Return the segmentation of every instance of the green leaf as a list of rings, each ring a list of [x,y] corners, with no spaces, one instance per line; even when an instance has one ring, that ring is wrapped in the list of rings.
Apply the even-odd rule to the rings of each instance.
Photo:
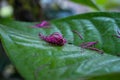
[[[96,9],[101,11],[101,8],[96,4],[96,0],[71,0],[71,1],[81,4],[89,6]]]
[[[32,28],[30,27],[34,25],[34,23],[29,23],[13,21],[0,20],[0,38],[2,42],[3,46],[9,57],[18,70],[25,79],[26,80],[77,80],[81,79],[94,80],[108,80],[118,79],[120,74],[120,58],[115,55],[120,52],[119,47],[120,49],[120,39],[112,36],[112,35],[117,34],[117,30],[119,29],[120,21],[120,13],[86,13],[88,14],[83,14],[70,17],[58,20],[51,21],[51,28],[45,29]],[[69,43],[74,43],[72,44],[67,44],[63,46],[59,47],[60,46],[53,46],[40,39],[39,38],[38,33],[40,32],[45,35],[48,35],[53,33],[54,32],[58,32],[62,33]],[[100,49],[104,50],[104,54],[99,54],[98,52],[89,50],[83,49],[77,46],[83,42],[86,42],[90,41],[99,41],[99,43],[95,46]],[[74,32],[73,34],[72,30],[76,30],[76,31],[80,32],[84,39],[85,40],[80,40],[78,36]]]
[[[110,11],[111,10],[117,10],[117,9],[120,5],[120,1],[118,0],[111,0],[113,1],[107,0],[96,0],[97,5],[99,6],[104,10]]]

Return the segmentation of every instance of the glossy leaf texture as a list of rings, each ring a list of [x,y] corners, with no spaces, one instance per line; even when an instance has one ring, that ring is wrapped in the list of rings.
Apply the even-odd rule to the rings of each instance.
[[[13,21],[0,20],[0,38],[2,42],[2,44],[8,56],[13,63],[21,74],[25,79],[26,80],[77,80],[81,79],[90,80],[118,80],[120,73],[120,57],[116,56],[120,52],[119,47],[120,49],[120,39],[112,36],[115,34],[116,35],[117,34],[117,30],[119,30],[120,20],[120,13],[106,13],[100,12],[102,13],[90,13],[73,16],[67,18],[51,21],[51,25],[49,29],[34,28],[30,27],[34,25],[34,23],[30,23]],[[54,32],[58,32],[62,34],[67,39],[68,43],[73,43],[71,44],[67,44],[63,46],[60,47],[51,45],[42,40],[38,37],[39,32],[45,35],[48,35]],[[96,41],[100,42],[95,46],[98,48],[104,50],[104,54],[99,54],[98,52],[90,50],[80,48],[79,45],[83,42],[88,42],[90,41]],[[79,36],[71,31],[75,30],[79,32],[83,36],[83,40],[80,39]]]
[[[101,11],[101,8],[97,5],[96,0],[84,0],[86,1],[82,0],[70,0],[72,1],[79,4],[83,4],[84,5],[89,6],[97,10]]]

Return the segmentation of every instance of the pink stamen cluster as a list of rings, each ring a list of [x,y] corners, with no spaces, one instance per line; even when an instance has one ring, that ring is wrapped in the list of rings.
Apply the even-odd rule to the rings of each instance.
[[[37,24],[34,26],[32,27],[39,28],[46,28],[50,27],[50,23],[46,21],[42,21],[41,23]]]
[[[93,50],[101,53],[102,55],[103,51],[96,48],[95,49],[95,44],[97,44],[99,42],[97,41],[93,42],[85,42],[80,45],[81,49],[82,48]]]
[[[51,44],[62,46],[67,42],[65,38],[63,38],[63,37],[60,33],[56,32],[48,36],[44,36],[44,35],[40,33],[39,35],[41,39]]]
[[[95,49],[95,44],[97,44],[99,42],[97,41],[93,42],[84,42],[80,44],[80,47],[83,48],[93,50],[98,52],[103,53],[103,51],[96,48]],[[79,33],[76,31],[72,31],[75,33],[79,36],[81,40],[83,40],[83,36]]]

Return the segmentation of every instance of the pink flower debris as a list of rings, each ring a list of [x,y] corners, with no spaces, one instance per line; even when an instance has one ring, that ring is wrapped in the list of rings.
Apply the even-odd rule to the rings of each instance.
[[[40,38],[45,41],[51,44],[58,45],[58,46],[62,46],[67,42],[65,38],[63,38],[63,37],[60,33],[56,32],[48,36],[44,36],[43,34],[39,33]]]
[[[96,43],[97,45],[98,41],[94,41],[96,42],[85,42],[80,45],[83,49],[84,48],[95,46]]]
[[[34,26],[32,27],[37,28],[46,28],[50,27],[50,23],[46,21],[42,21],[41,23],[37,24]]]
[[[99,42],[97,41],[93,42],[85,42],[80,45],[81,49],[82,48],[93,50],[101,53],[102,55],[103,53],[103,51],[96,48],[95,49],[95,44],[97,44]]]
[[[74,30],[72,31],[77,34],[80,38],[82,40],[83,40],[83,36],[78,32]]]
[[[117,31],[118,35],[115,36],[118,38],[120,38],[120,31]]]
[[[116,34],[112,35],[118,38],[120,38],[120,31],[117,30],[118,35],[114,35]]]

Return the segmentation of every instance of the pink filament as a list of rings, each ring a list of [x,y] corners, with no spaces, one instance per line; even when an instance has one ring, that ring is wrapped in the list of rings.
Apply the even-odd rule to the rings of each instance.
[[[63,45],[67,42],[65,38],[63,38],[63,37],[60,33],[56,32],[48,36],[45,36],[40,33],[39,35],[41,39],[49,43],[56,45],[62,46]]]
[[[112,35],[118,38],[120,38],[120,31],[117,31],[118,35]]]
[[[74,30],[72,31],[77,34],[80,38],[82,40],[83,40],[83,36],[78,32]]]
[[[120,38],[120,36],[116,35],[114,35],[118,38]]]
[[[116,35],[117,38],[120,38],[120,33],[120,31],[117,31],[117,32],[119,35]]]
[[[93,42],[86,42],[81,44],[80,47],[83,48],[93,50],[101,53],[102,55],[103,51],[96,48],[95,49],[95,44],[97,44],[99,42],[97,41]]]
[[[50,27],[50,23],[46,21],[42,21],[41,23],[37,24],[34,26],[32,27],[41,28],[46,28]]]
[[[98,43],[98,41],[94,41],[96,42],[86,42],[81,44],[80,46],[83,48],[91,47]]]

